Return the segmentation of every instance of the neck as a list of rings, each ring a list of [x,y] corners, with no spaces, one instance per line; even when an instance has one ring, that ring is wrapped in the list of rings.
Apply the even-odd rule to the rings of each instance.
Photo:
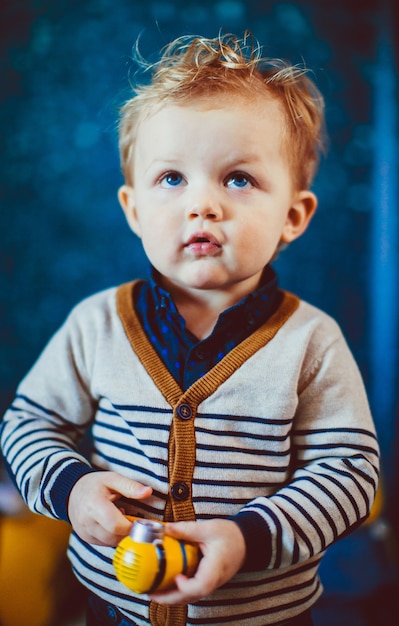
[[[176,305],[180,313],[185,320],[187,329],[196,337],[200,340],[204,339],[211,334],[216,324],[220,314],[228,307],[216,307],[212,304],[200,300],[196,302],[187,300],[181,302],[177,302]]]
[[[182,290],[174,286],[166,285],[173,298],[180,315],[184,318],[187,329],[196,337],[200,340],[204,339],[211,334],[221,313],[232,306],[238,303],[248,293],[231,293],[226,290],[221,291],[209,290]]]

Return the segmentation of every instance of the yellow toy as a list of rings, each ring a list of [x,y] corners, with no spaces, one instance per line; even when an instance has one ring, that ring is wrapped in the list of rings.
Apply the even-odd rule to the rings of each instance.
[[[190,576],[194,574],[200,558],[200,552],[197,546],[173,538],[165,534],[164,523],[150,520],[129,517],[133,522],[130,534],[118,544],[113,561],[114,566],[118,580],[134,592],[139,594],[152,592],[156,590],[163,590],[173,586],[175,576],[180,573]]]

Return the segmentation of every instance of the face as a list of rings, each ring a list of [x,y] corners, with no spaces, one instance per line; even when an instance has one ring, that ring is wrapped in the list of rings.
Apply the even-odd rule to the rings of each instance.
[[[232,97],[223,102],[208,101],[181,105],[168,104],[140,123],[135,147],[132,177],[133,186],[123,186],[119,191],[119,198],[131,228],[141,239],[148,258],[163,278],[164,284],[172,293],[196,291],[229,292],[235,302],[257,286],[264,267],[272,258],[280,241],[288,243],[300,235],[306,228],[316,206],[315,196],[311,192],[295,190],[282,139],[284,116],[277,100],[245,102],[242,98]]]

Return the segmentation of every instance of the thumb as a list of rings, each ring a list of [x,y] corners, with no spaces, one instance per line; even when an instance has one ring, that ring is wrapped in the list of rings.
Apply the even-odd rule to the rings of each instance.
[[[111,491],[130,499],[143,499],[149,497],[152,493],[152,488],[122,475],[110,471],[107,480],[107,486]]]
[[[202,531],[202,526],[199,522],[190,521],[186,522],[182,521],[183,522],[168,523],[166,527],[167,534],[175,538],[198,543],[203,540],[201,529]]]

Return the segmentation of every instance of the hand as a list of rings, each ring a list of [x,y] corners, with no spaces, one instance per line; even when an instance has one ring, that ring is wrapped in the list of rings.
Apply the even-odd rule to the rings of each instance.
[[[230,520],[215,519],[198,522],[180,522],[167,525],[166,531],[168,535],[194,543],[198,544],[203,555],[195,575],[189,579],[183,575],[177,575],[175,579],[176,589],[151,594],[151,599],[161,604],[175,605],[193,603],[208,595],[231,579],[239,570],[242,566],[245,558],[246,549],[244,537],[238,525]]]
[[[68,515],[73,528],[80,538],[89,543],[106,546],[116,546],[122,538],[129,534],[131,523],[114,504],[121,496],[136,500],[145,499],[151,495],[152,489],[115,472],[100,471],[84,475],[78,480],[71,491],[68,506]]]

